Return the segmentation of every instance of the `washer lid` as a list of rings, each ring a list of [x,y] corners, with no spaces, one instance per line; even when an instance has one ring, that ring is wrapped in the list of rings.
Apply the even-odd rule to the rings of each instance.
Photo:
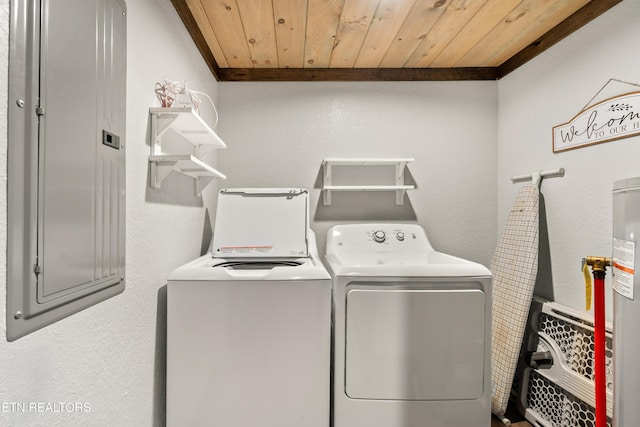
[[[224,189],[219,191],[212,247],[213,257],[236,258],[296,258],[308,256],[308,189],[275,188],[271,189],[257,188],[243,188],[239,189]]]

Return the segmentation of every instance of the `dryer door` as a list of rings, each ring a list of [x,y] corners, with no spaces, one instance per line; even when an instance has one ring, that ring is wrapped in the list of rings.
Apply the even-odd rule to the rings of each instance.
[[[450,290],[418,289],[358,289],[348,290],[346,304],[346,351],[345,380],[346,394],[354,399],[413,400],[450,400],[477,399],[483,395],[485,338],[485,293],[477,289]]]

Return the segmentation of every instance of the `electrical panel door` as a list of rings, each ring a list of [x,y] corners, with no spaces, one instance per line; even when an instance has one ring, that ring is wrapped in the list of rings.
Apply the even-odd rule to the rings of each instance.
[[[10,95],[18,99],[10,112],[10,145],[25,144],[10,160],[22,165],[23,170],[9,170],[9,181],[17,180],[15,187],[10,182],[9,223],[22,213],[23,220],[8,244],[20,250],[10,268],[8,288],[8,339],[14,339],[124,290],[125,168],[126,8],[123,0],[17,0],[12,3],[12,14],[25,19],[13,19],[11,57],[13,66],[10,70]],[[23,66],[25,78],[15,77]]]

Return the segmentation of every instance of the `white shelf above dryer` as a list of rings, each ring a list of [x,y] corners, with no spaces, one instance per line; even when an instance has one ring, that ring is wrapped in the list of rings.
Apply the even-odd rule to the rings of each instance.
[[[226,179],[225,175],[203,161],[204,157],[212,150],[226,148],[226,145],[207,123],[190,107],[181,107],[179,108],[150,108],[151,122],[151,152],[149,158],[151,166],[151,185],[155,188],[160,188],[162,181],[172,172],[177,172],[195,179],[195,191],[198,196],[202,191],[214,178],[221,179]],[[194,146],[195,153],[165,154],[162,150],[162,139],[168,129],[171,129]]]
[[[323,160],[323,183],[322,187],[323,195],[323,205],[331,205],[331,193],[335,191],[396,191],[396,204],[401,205],[404,203],[404,197],[407,190],[415,189],[415,185],[408,185],[404,183],[406,165],[416,159],[411,158],[328,158]],[[334,185],[332,181],[333,179],[333,166],[395,166],[395,183],[388,185]]]

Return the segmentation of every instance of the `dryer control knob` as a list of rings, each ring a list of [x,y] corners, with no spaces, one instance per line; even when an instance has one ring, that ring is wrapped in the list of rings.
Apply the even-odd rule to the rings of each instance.
[[[404,233],[402,232],[397,232],[396,235],[397,240],[400,241],[404,241],[405,237]]]
[[[373,232],[373,238],[375,242],[382,243],[386,240],[386,235],[384,231],[380,230]]]

